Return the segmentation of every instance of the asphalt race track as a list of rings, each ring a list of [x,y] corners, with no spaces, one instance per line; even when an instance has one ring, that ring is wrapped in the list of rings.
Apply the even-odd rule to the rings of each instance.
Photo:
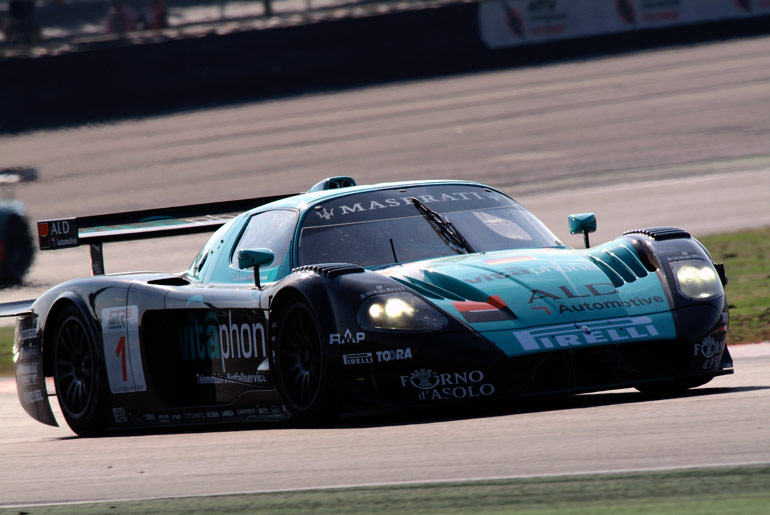
[[[593,241],[603,241],[638,226],[678,225],[697,235],[770,225],[770,38],[756,38],[662,50],[536,68],[518,69],[212,109],[156,118],[65,130],[0,136],[1,166],[33,165],[40,170],[39,182],[15,188],[32,220],[302,191],[324,176],[352,175],[361,183],[412,178],[465,178],[481,180],[512,194],[544,220],[564,241],[579,247],[582,239],[566,234],[566,215],[575,212],[596,211],[600,228]],[[490,413],[460,408],[454,416],[348,421],[338,428],[307,429],[268,425],[254,429],[77,439],[68,429],[43,426],[24,415],[8,380],[0,381],[0,505],[228,493],[295,488],[765,462],[770,461],[770,348],[767,344],[734,348],[737,374],[720,378],[684,397],[651,401],[630,390],[539,403]],[[105,259],[108,272],[142,269],[182,270],[205,237],[106,246]],[[2,292],[2,301],[31,298],[57,282],[90,273],[86,248],[38,255],[24,287]]]
[[[389,418],[359,421],[351,420],[332,428],[299,428],[265,425],[253,429],[209,431],[80,439],[66,427],[54,428],[37,423],[24,414],[14,393],[0,393],[2,467],[0,471],[0,505],[186,496],[353,485],[617,471],[770,462],[770,381],[766,372],[770,366],[770,343],[734,347],[737,374],[721,377],[683,397],[648,401],[634,390],[576,396],[556,401],[541,401],[503,412],[487,412],[458,407],[454,417]]]

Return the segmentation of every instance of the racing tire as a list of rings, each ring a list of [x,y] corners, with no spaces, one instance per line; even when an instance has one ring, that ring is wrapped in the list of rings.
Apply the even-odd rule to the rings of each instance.
[[[674,396],[684,393],[688,390],[705,384],[711,381],[714,376],[707,376],[703,377],[698,377],[670,380],[644,384],[635,386],[636,389],[645,395],[653,397]]]
[[[0,286],[20,284],[31,264],[34,252],[32,240],[28,226],[25,219],[17,214],[13,213],[6,215],[5,223],[0,225],[0,264]],[[4,213],[0,213],[1,219]]]
[[[302,422],[317,422],[330,416],[330,409],[327,375],[323,342],[317,321],[311,308],[303,301],[298,301],[288,305],[279,315],[276,338],[273,350],[277,386],[288,409],[296,420]]]
[[[54,378],[57,397],[63,414],[70,428],[80,436],[99,436],[104,432],[106,425],[106,411],[107,397],[101,363],[101,355],[97,347],[95,338],[79,311],[73,307],[68,307],[61,313],[55,332],[53,364],[54,362]]]

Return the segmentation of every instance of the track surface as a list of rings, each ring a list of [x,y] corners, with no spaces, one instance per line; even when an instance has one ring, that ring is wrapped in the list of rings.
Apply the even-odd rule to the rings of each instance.
[[[579,247],[580,239],[565,233],[567,213],[597,211],[600,231],[593,241],[609,240],[625,229],[651,225],[679,225],[698,235],[770,224],[770,38],[757,38],[696,47],[665,50],[537,68],[504,71],[217,109],[98,127],[0,137],[1,166],[34,165],[40,170],[40,181],[16,188],[32,220],[304,190],[321,177],[351,174],[362,183],[409,178],[469,178],[484,181],[515,195],[567,242]],[[720,378],[689,397],[647,402],[630,392],[592,395],[537,406],[543,410],[446,420],[388,421],[330,429],[276,428],[79,440],[66,428],[47,428],[32,421],[22,411],[12,393],[0,393],[0,505],[8,504],[203,494],[414,480],[431,480],[770,461],[770,405],[766,347],[746,347],[761,356],[738,358],[736,376]],[[204,237],[106,247],[107,271],[185,268]],[[3,292],[2,301],[33,297],[58,281],[89,273],[87,250],[40,254],[25,287]]]
[[[456,418],[382,419],[363,423],[353,421],[334,428],[301,429],[281,426],[260,426],[246,430],[79,439],[66,428],[52,428],[34,422],[22,412],[14,393],[0,393],[2,467],[0,471],[0,505],[199,495],[368,484],[560,474],[770,462],[770,381],[766,372],[770,364],[770,344],[734,346],[737,374],[721,377],[683,397],[651,401],[632,390],[586,395],[527,405],[524,410],[492,413],[457,408]]]

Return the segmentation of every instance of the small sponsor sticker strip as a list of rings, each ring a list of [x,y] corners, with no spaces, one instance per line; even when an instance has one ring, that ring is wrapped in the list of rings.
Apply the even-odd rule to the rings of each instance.
[[[199,423],[206,421],[226,421],[232,419],[241,419],[254,420],[258,419],[269,420],[285,420],[289,411],[282,405],[269,404],[271,405],[258,405],[248,408],[222,409],[212,409],[201,411],[187,411],[171,413],[135,413],[128,411],[123,407],[115,407],[111,409],[114,421],[119,424],[145,425]]]
[[[412,359],[412,352],[410,347],[402,349],[382,350],[378,351],[343,354],[343,363],[346,365],[358,365],[384,362],[397,361]]]

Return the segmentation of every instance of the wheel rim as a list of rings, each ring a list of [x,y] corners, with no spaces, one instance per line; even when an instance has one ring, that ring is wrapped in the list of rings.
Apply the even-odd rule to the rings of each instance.
[[[89,338],[85,328],[77,318],[71,317],[62,324],[57,338],[56,377],[57,392],[63,408],[74,418],[82,417],[88,409],[93,393],[95,373],[95,362],[93,357]]]
[[[313,315],[305,305],[296,305],[289,310],[284,318],[279,343],[279,367],[283,384],[288,400],[297,410],[302,411],[309,409],[317,398],[321,383],[322,359],[321,341]]]

